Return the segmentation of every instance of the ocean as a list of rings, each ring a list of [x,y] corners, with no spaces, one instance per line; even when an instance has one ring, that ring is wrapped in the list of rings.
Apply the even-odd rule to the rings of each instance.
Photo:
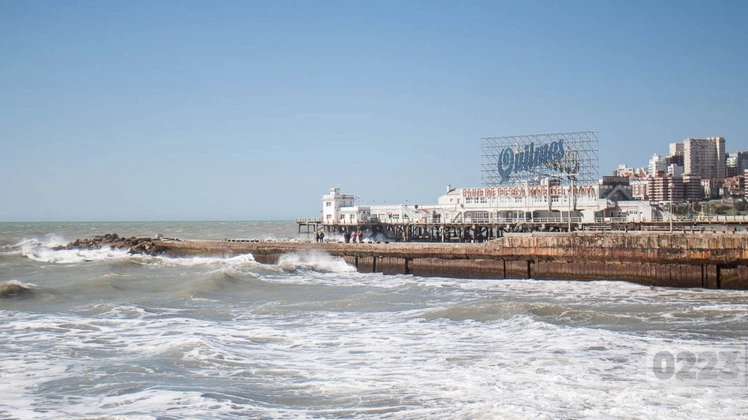
[[[297,235],[295,222],[183,222],[71,223],[0,223],[0,418],[38,419],[79,418],[177,419],[190,418],[377,418],[404,419],[435,418],[463,419],[532,418],[735,418],[748,416],[745,352],[748,334],[748,291],[653,288],[616,281],[473,280],[359,273],[340,259],[315,250],[284,256],[277,265],[258,264],[250,254],[229,258],[175,258],[129,255],[124,251],[52,250],[72,240],[115,232],[122,236],[163,236],[184,239],[227,239],[307,240],[307,234]]]

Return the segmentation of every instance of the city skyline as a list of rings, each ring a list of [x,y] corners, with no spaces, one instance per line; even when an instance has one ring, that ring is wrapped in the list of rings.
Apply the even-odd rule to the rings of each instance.
[[[620,163],[646,162],[653,146],[695,137],[726,137],[729,150],[748,150],[748,82],[743,73],[748,64],[748,4],[734,0],[714,4],[693,1],[526,3],[503,2],[437,3],[430,2],[318,3],[273,2],[268,4],[227,1],[214,6],[195,2],[16,2],[0,0],[0,151],[1,198],[0,221],[117,220],[282,220],[318,215],[321,195],[336,185],[357,193],[364,202],[430,203],[448,184],[464,187],[480,186],[480,138],[497,136],[591,130],[600,136],[600,174],[608,173]]]
[[[648,163],[644,165],[638,164],[629,166],[627,162],[620,162],[616,168],[611,171],[615,174],[620,169],[628,168],[637,171],[643,171],[650,175],[654,172],[652,168],[654,159],[661,159],[664,165],[664,158],[676,155],[684,156],[684,142],[688,140],[701,140],[703,138],[688,137],[679,142],[672,142],[668,143],[669,150],[668,154],[661,154],[655,151],[648,159]],[[728,142],[726,138],[722,137],[712,136],[703,139],[722,139],[724,144],[724,153],[723,157],[726,165],[733,157],[737,162],[737,158],[743,156],[748,160],[748,150],[736,150],[730,151],[727,146]],[[740,175],[744,175],[741,171],[740,173],[731,176]],[[684,168],[685,173],[690,173]],[[683,163],[679,166],[685,166]],[[726,174],[725,177],[731,177]],[[706,177],[710,179],[715,177]],[[664,168],[659,169],[664,171]]]

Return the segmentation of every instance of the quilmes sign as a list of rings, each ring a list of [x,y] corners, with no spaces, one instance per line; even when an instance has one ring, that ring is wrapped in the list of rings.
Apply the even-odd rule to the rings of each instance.
[[[503,149],[499,155],[498,164],[498,171],[502,178],[501,183],[508,181],[513,173],[531,170],[541,167],[554,167],[563,159],[565,154],[564,147],[564,140],[560,140],[552,143],[536,147],[534,143],[530,143],[524,146],[524,150],[515,151],[515,149],[510,147]]]

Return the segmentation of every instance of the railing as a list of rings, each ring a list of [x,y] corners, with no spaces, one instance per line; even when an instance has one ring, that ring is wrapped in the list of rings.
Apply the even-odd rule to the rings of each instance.
[[[322,221],[320,217],[309,217],[307,218],[297,218],[296,221],[298,223],[321,223]]]
[[[713,216],[694,216],[690,219],[683,219],[686,220],[690,220],[704,222],[748,222],[748,216],[744,215],[717,215]]]
[[[599,217],[595,218],[595,223],[625,223],[629,222],[629,220],[627,216],[617,216],[613,217]]]
[[[693,216],[689,218],[682,216],[671,217],[673,222],[683,222],[687,223],[691,222],[706,223],[740,222],[744,222],[748,223],[748,216],[744,215],[716,215],[712,216]],[[651,219],[652,222],[669,222],[671,219],[665,216],[656,216]]]
[[[608,224],[603,224],[605,225],[593,225],[585,226],[584,229],[586,231],[611,231],[612,229],[612,225]]]
[[[377,224],[381,222],[375,218],[370,220],[361,221],[359,220],[340,220],[325,222],[322,224],[327,225],[353,226]]]
[[[573,223],[582,223],[582,217],[571,217],[571,220],[569,220],[569,217],[565,217],[561,216],[562,217],[536,217],[531,220],[528,220],[528,222],[537,223],[566,223],[570,221]]]
[[[455,220],[446,224],[462,224],[481,223],[485,224],[492,223],[504,223],[508,224],[519,223],[531,224],[550,223],[581,223],[583,219],[580,217],[551,217],[543,218],[537,217],[532,219],[521,217],[517,218],[501,217],[478,218],[472,217],[460,217]]]
[[[554,223],[583,223],[583,217],[536,217],[532,219],[521,217],[464,217],[460,216],[450,221],[446,221],[442,216],[438,220],[428,217],[423,220],[402,219],[398,220],[380,220],[373,218],[364,221],[352,220],[346,220],[324,221],[319,217],[297,218],[296,223],[318,223],[326,225],[354,226],[378,224],[402,224],[406,225],[429,224],[447,225],[454,224],[481,224],[502,223],[511,224],[520,223],[531,224]],[[731,222],[738,223],[748,223],[748,215],[716,215],[712,216],[695,216],[688,218],[682,216],[672,217],[672,221],[676,223],[727,223]],[[614,217],[595,217],[595,224],[640,222],[636,216],[632,221],[626,216],[618,216]],[[661,223],[670,221],[669,217],[655,216],[649,222]]]

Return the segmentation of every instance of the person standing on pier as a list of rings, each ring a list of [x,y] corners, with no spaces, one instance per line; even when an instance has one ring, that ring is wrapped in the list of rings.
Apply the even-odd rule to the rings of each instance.
[[[358,239],[359,243],[363,243],[363,230],[359,230],[358,233]]]
[[[325,237],[323,230],[321,233],[320,231],[319,238],[319,242],[322,243],[324,242],[324,235]]]
[[[344,239],[345,243],[349,243],[351,239],[351,234],[347,229],[346,232],[344,234]]]

